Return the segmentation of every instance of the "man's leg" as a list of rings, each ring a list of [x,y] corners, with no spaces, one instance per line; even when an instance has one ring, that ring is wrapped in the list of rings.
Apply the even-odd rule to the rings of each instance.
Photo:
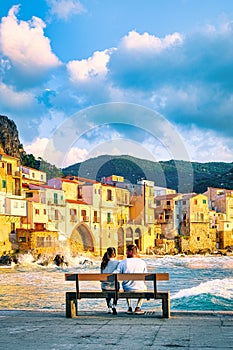
[[[137,304],[137,305],[135,309],[135,314],[144,314],[144,311],[141,310],[141,307],[143,303],[144,299],[143,298],[139,298]]]
[[[144,300],[143,298],[139,298],[137,302],[137,306],[135,307],[141,308],[142,305]]]

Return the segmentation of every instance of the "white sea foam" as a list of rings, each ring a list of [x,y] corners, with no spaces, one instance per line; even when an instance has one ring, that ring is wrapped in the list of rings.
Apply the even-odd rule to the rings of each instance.
[[[176,293],[175,295],[171,296],[171,299],[174,299],[187,298],[191,296],[198,296],[202,294],[210,294],[217,297],[222,297],[229,300],[233,298],[233,278],[226,278],[224,279],[216,279],[201,283],[197,286],[191,288],[183,289]]]

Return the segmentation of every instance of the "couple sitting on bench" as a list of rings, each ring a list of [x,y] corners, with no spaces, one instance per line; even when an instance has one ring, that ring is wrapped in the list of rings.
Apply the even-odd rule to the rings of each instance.
[[[114,247],[109,247],[103,257],[101,264],[101,273],[146,273],[147,269],[145,261],[137,257],[137,246],[132,244],[127,246],[127,250],[126,252],[127,258],[121,261],[116,261],[116,251]],[[144,291],[147,289],[144,281],[134,281],[129,280],[122,282],[122,287],[124,291],[136,292],[140,291]],[[116,308],[117,300],[109,298],[106,298],[107,305],[108,309],[108,313],[117,314]],[[103,291],[110,290],[114,290],[115,287],[114,282],[101,282],[101,287]],[[139,298],[134,312],[136,314],[144,314],[141,308],[143,302],[143,298]],[[127,298],[128,309],[127,314],[133,314],[131,299]]]

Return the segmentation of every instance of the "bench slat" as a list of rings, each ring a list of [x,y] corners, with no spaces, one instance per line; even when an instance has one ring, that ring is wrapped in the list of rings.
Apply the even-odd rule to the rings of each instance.
[[[119,292],[118,294],[118,298],[127,298],[136,299],[140,298],[147,299],[159,299],[166,298],[170,292],[166,291],[161,291],[157,292],[156,296],[155,296],[153,291],[147,291],[143,292]],[[113,298],[115,294],[114,295],[114,291],[110,292],[111,291],[106,292],[105,290],[104,292],[98,291],[83,291],[79,293],[80,297],[80,299],[91,298],[89,299],[102,298],[107,298],[105,297]]]
[[[76,281],[76,275],[78,275],[78,280],[81,281],[114,281],[114,279],[113,274],[109,274],[91,273],[73,273],[69,274],[65,274],[65,280],[70,281]]]
[[[117,274],[117,277],[118,281],[131,280],[136,280],[134,281],[141,280],[152,281],[154,280],[154,276],[156,276],[156,280],[164,281],[168,281],[169,279],[169,274],[167,273],[126,273],[122,274]]]

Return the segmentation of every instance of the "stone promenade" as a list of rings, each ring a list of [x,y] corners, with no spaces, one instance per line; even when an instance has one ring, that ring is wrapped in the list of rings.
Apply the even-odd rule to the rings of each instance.
[[[117,316],[105,314],[101,312],[91,313],[83,313],[78,317],[74,319],[66,319],[63,312],[8,311],[0,310],[0,349],[9,350],[57,350],[61,349],[68,350],[78,349],[82,350],[86,349],[90,350],[101,349],[124,349],[128,350],[157,349],[207,350],[224,349],[224,350],[233,349],[233,313],[229,312],[224,313],[206,312],[171,312],[171,319],[163,319],[160,315],[149,313],[142,315],[128,315],[123,312],[119,312]]]

